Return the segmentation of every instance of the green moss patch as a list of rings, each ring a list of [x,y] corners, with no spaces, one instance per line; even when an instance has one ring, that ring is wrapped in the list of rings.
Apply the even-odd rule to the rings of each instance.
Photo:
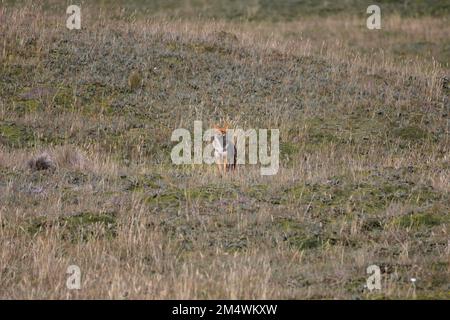
[[[394,220],[394,223],[402,227],[407,228],[433,227],[448,222],[448,215],[447,217],[440,215],[429,213],[413,213],[399,217]]]
[[[31,219],[26,229],[33,236],[52,228],[59,231],[62,239],[74,242],[87,241],[92,239],[113,238],[117,235],[117,218],[115,213],[97,213],[87,212],[71,216],[59,217],[53,220],[47,217],[42,217]]]
[[[285,241],[289,247],[294,248],[300,250],[306,250],[318,248],[327,243],[327,239],[325,239],[321,233],[312,231],[312,228],[297,221],[293,219],[287,218],[277,219],[274,225],[275,227],[275,231],[281,234],[283,241]]]
[[[0,122],[0,143],[11,147],[18,148],[25,147],[33,145],[34,141],[34,137],[31,131],[26,127],[22,125],[11,122]]]
[[[419,127],[415,126],[407,126],[405,127],[396,129],[393,131],[395,136],[403,140],[407,141],[411,141],[413,142],[422,140],[427,138],[428,137],[428,133],[424,130]]]
[[[173,188],[159,192],[147,198],[147,203],[162,206],[178,206],[180,203],[188,201],[198,201],[211,202],[216,201],[223,198],[232,198],[237,196],[237,192],[234,188],[230,187],[211,185],[199,187],[193,188]]]

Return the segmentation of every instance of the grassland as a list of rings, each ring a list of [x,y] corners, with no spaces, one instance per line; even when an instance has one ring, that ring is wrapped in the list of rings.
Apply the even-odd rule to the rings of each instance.
[[[382,30],[366,29],[365,1],[337,2],[329,7],[320,1],[281,1],[276,8],[267,1],[225,2],[128,1],[124,10],[105,1],[82,5],[82,30],[67,30],[65,9],[61,2],[40,3],[1,1],[0,20],[0,298],[31,298],[196,299],[208,298],[355,299],[449,299],[450,146],[449,135],[450,22],[445,1],[384,2],[390,14],[383,15]],[[281,167],[277,176],[261,177],[257,166],[243,165],[237,173],[221,178],[210,165],[174,166],[170,160],[172,130],[181,127],[192,129],[194,120],[203,120],[205,127],[227,116],[244,128],[280,128]],[[367,266],[375,264],[382,268],[382,290],[370,292],[365,288]],[[82,272],[82,290],[66,289],[67,266],[77,264]],[[36,158],[45,152],[52,163],[47,170],[37,170]]]

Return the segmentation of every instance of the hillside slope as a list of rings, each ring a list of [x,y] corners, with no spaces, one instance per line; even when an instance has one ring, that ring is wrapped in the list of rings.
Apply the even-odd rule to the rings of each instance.
[[[367,52],[348,43],[322,46],[313,38],[325,39],[321,29],[307,37],[312,21],[304,22],[305,39],[292,40],[287,29],[271,35],[264,26],[238,25],[228,22],[199,22],[116,18],[92,10],[85,15],[83,31],[66,31],[59,16],[29,8],[11,8],[1,11],[1,34],[6,35],[0,49],[0,232],[2,239],[0,266],[1,282],[0,297],[7,298],[175,298],[449,298],[448,278],[449,168],[449,85],[445,77],[448,71],[430,58],[405,54],[410,60],[401,62],[391,50],[388,57],[378,51]],[[227,116],[243,128],[280,128],[281,140],[281,170],[274,177],[261,177],[257,166],[244,166],[234,175],[221,179],[210,166],[175,166],[170,162],[171,132],[180,126],[192,130],[193,120],[203,120],[204,129]],[[367,265],[377,264],[383,269],[383,291],[372,293],[364,289]],[[83,272],[83,290],[69,293],[64,286],[67,265],[78,264]],[[404,20],[411,25],[428,25],[432,31],[414,37],[442,37],[441,20]],[[33,158],[46,151],[53,165],[47,170],[36,170]],[[396,19],[390,22],[400,38],[410,36]],[[328,20],[324,27],[332,29],[342,21]],[[380,36],[374,40],[382,44],[391,41]],[[354,39],[366,32],[356,28]],[[413,287],[410,278],[419,279]]]

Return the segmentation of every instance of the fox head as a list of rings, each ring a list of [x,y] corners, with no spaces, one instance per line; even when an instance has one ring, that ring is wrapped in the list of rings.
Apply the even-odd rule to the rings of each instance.
[[[227,124],[223,125],[225,126],[220,126],[215,124],[214,126],[213,126],[215,130],[219,133],[223,135],[225,135],[228,129],[229,125]]]

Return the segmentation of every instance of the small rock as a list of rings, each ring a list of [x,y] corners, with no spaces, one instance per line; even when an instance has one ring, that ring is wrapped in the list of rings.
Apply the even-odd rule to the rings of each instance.
[[[128,83],[129,89],[133,91],[139,88],[142,84],[142,78],[138,71],[133,71],[130,75],[128,79]]]

